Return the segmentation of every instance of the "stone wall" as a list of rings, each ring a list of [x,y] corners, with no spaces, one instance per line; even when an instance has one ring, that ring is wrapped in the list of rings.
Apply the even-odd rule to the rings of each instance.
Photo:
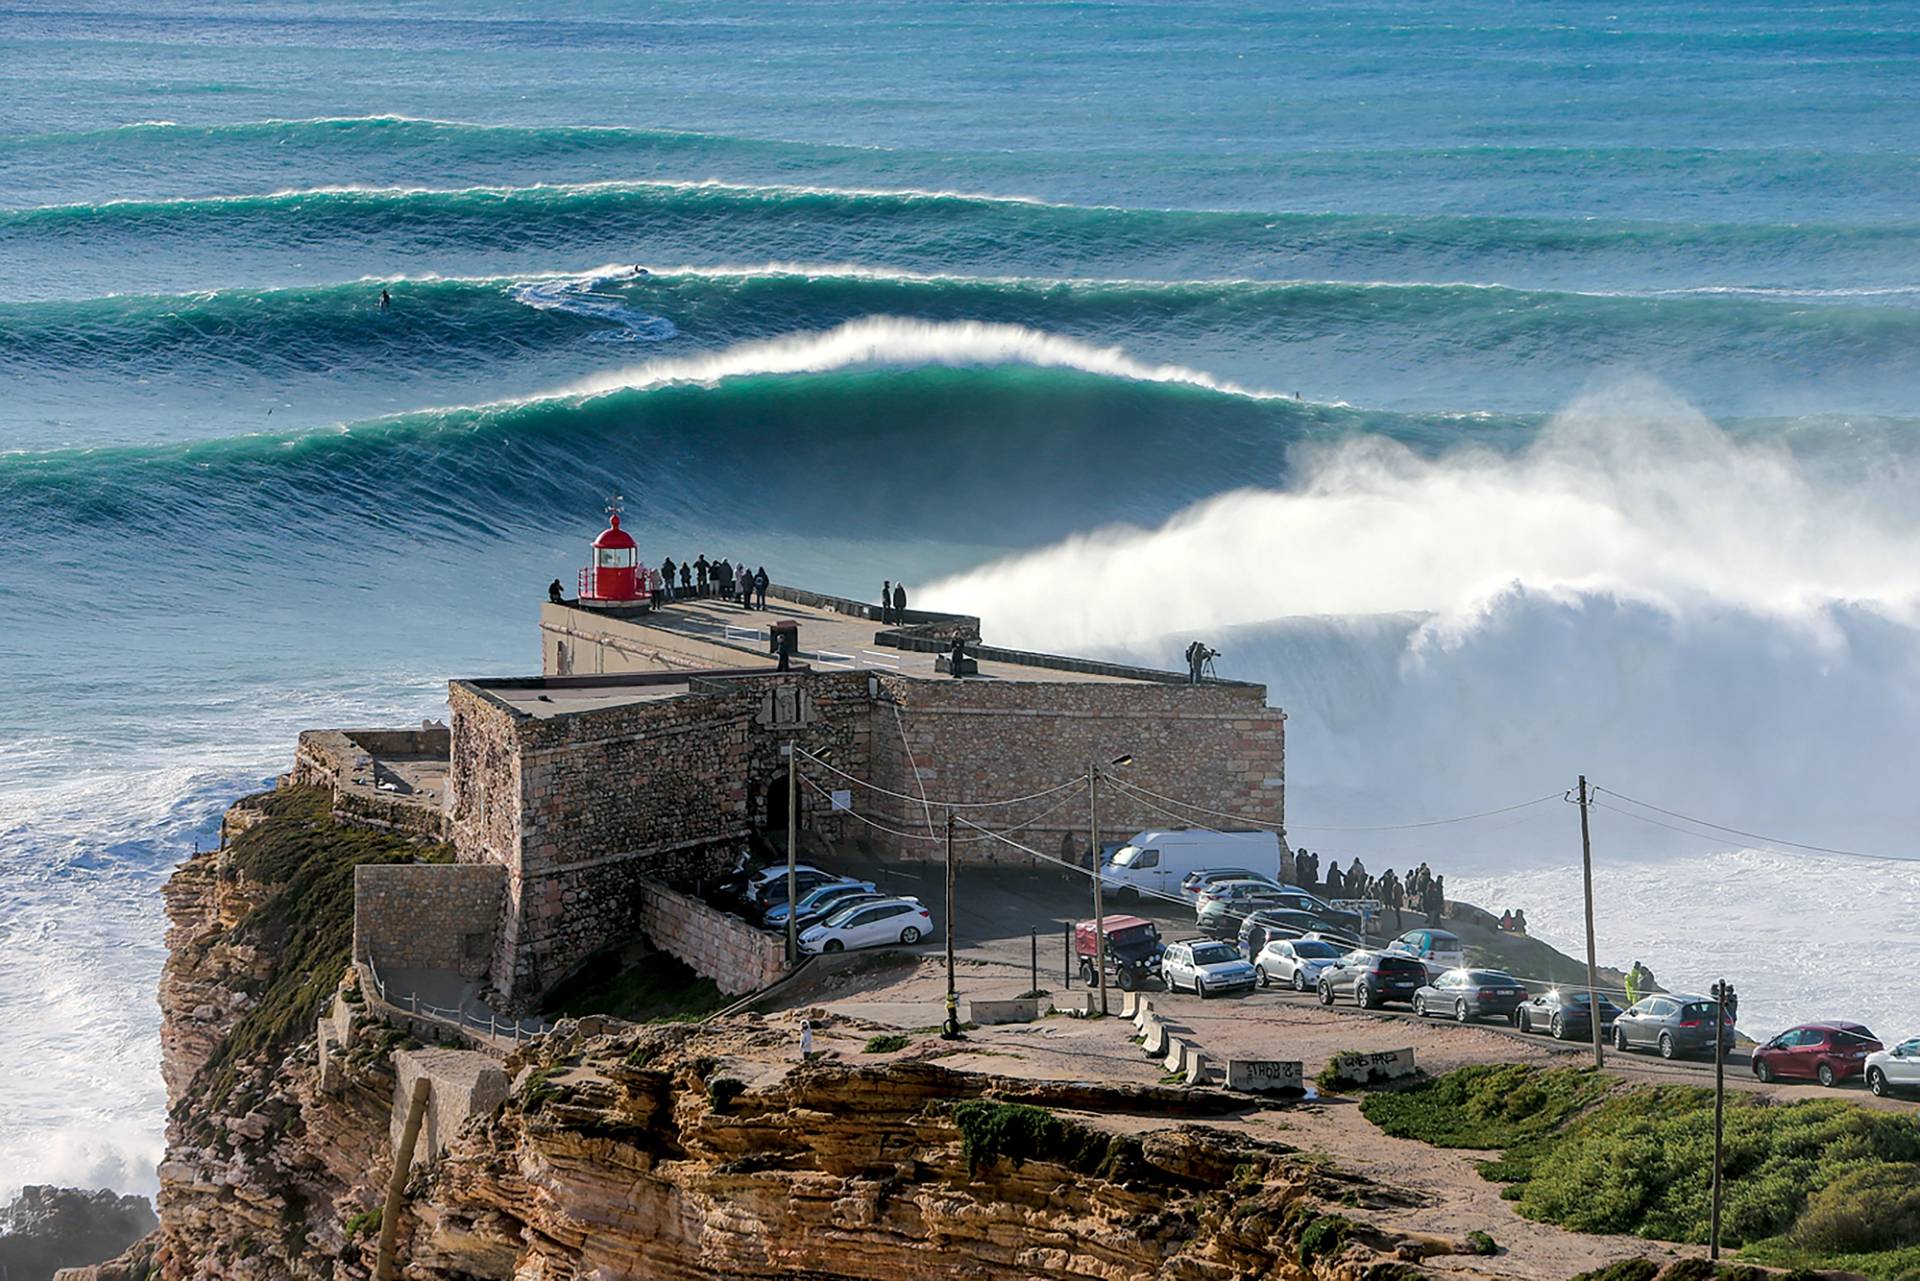
[[[495,1112],[507,1099],[510,1085],[498,1060],[479,1052],[448,1049],[399,1050],[394,1054],[395,1090],[390,1122],[390,1138],[396,1157],[415,1083],[423,1077],[430,1083],[427,1108],[413,1154],[414,1167],[432,1163],[448,1148],[470,1116]]]
[[[783,746],[790,737],[856,775],[867,770],[870,676],[859,671],[701,677],[686,696],[586,710],[554,718],[532,718],[486,692],[487,681],[453,683],[453,777],[449,785],[452,834],[461,861],[498,863],[508,869],[505,907],[491,978],[513,1007],[524,1006],[604,943],[637,926],[637,875],[667,859],[739,846],[754,825],[776,819],[785,801]],[[806,818],[830,808],[830,797],[803,788],[799,806]]]
[[[299,734],[292,771],[285,778],[290,785],[327,787],[333,794],[332,811],[336,822],[382,830],[426,841],[446,840],[449,828],[445,811],[435,798],[384,791],[376,784],[374,764],[377,758],[389,761],[416,759],[447,760],[450,749],[450,730],[437,727],[416,729],[308,730]]]
[[[475,980],[489,972],[507,875],[504,867],[488,864],[395,864],[357,866],[354,870],[354,916],[353,959],[363,963],[373,958],[382,969],[427,969],[453,971]]]
[[[755,928],[743,920],[656,881],[642,881],[639,926],[654,946],[688,964],[696,973],[711,979],[726,995],[740,995],[766,987],[788,973],[784,953],[784,936]]]
[[[1280,827],[1284,824],[1284,712],[1265,706],[1263,687],[1247,685],[1153,685],[1092,682],[932,681],[882,676],[883,694],[899,708],[899,727],[890,707],[876,707],[873,724],[871,781],[893,793],[964,801],[999,799],[1039,792],[1085,773],[1088,763],[1132,754],[1133,764],[1112,771],[1124,783],[1237,816],[1248,825]],[[1064,792],[1028,803],[963,814],[988,827],[1020,829],[1013,838],[1047,855],[1059,856],[1066,836],[1080,855],[1088,842],[1088,805],[1084,791],[1069,799]],[[1104,784],[1098,796],[1102,844],[1153,826],[1233,826],[1236,821],[1132,797],[1116,785]],[[902,832],[925,828],[921,805],[856,788],[855,807],[869,819]],[[942,848],[932,839],[904,838],[870,828],[869,836],[893,857],[937,859]],[[999,842],[974,839],[955,846],[962,861],[1030,863],[1037,861]]]

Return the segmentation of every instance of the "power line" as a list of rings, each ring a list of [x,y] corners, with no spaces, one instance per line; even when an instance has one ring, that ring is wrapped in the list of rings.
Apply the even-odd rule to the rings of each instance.
[[[1026,795],[994,800],[969,802],[951,801],[930,802],[924,797],[893,791],[841,769],[802,748],[795,747],[795,751],[799,756],[837,776],[863,788],[918,806],[924,804],[955,810],[996,808],[1014,805],[1044,798],[1083,784],[1085,775],[1077,775],[1057,785]]]
[[[908,840],[925,841],[937,841],[941,838],[936,834],[905,831],[869,818],[855,810],[847,809],[834,811],[847,814],[868,826]],[[1077,790],[1047,809],[1015,823],[1006,830],[1015,831],[1032,826],[1049,817],[1077,798]],[[832,792],[801,773],[798,780],[818,794],[831,800]],[[969,843],[984,843],[988,836],[963,838]],[[988,829],[976,829],[984,832]]]
[[[1343,832],[1395,831],[1432,827],[1471,821],[1498,816],[1561,798],[1562,793],[1555,793],[1487,811],[1466,815],[1395,824],[1350,826],[1291,824],[1286,825],[1289,830]],[[1277,825],[1263,823],[1232,812],[1185,801],[1140,787],[1108,774],[1108,780],[1125,791],[1148,797],[1192,811],[1230,819],[1264,830],[1282,830]]]
[[[1595,789],[1633,805],[1719,832],[1772,845],[1783,846],[1830,855],[1881,862],[1912,863],[1920,861],[1912,857],[1864,852],[1812,844],[1746,831],[1695,817],[1639,800],[1613,789]],[[1682,830],[1616,807],[1606,806],[1610,810],[1670,830],[1705,839],[1702,833]]]

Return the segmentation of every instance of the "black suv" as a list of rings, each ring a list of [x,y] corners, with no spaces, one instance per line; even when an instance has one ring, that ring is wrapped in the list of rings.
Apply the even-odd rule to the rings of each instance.
[[[1425,963],[1411,957],[1366,950],[1349,952],[1319,977],[1318,997],[1323,1005],[1333,1005],[1339,995],[1350,995],[1362,1008],[1374,1008],[1388,1001],[1411,1002],[1415,994],[1428,981]]]

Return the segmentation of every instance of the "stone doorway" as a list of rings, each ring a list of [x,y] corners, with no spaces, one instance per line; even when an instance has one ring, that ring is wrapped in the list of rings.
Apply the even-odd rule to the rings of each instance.
[[[763,811],[766,816],[764,824],[765,830],[777,836],[784,836],[788,822],[788,792],[789,782],[787,770],[781,769],[772,778],[765,788]]]

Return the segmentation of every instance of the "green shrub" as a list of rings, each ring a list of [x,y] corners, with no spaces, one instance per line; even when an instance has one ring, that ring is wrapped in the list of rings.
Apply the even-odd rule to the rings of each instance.
[[[1340,1215],[1322,1214],[1303,1208],[1296,1220],[1298,1225],[1297,1252],[1298,1261],[1303,1268],[1311,1268],[1315,1260],[1336,1255],[1342,1250],[1355,1231],[1357,1226],[1350,1220]]]
[[[1648,1259],[1638,1257],[1619,1261],[1602,1268],[1577,1275],[1572,1281],[1651,1281],[1659,1272],[1659,1266]]]
[[[1477,1255],[1490,1256],[1497,1254],[1499,1250],[1499,1246],[1491,1234],[1481,1230],[1474,1230],[1467,1234],[1466,1241],[1473,1253]]]
[[[1793,1227],[1792,1236],[1796,1244],[1822,1253],[1864,1253],[1920,1245],[1920,1164],[1898,1163],[1862,1167],[1840,1176],[1812,1196]]]
[[[716,1077],[708,1083],[707,1091],[711,1109],[716,1112],[725,1112],[729,1110],[733,1102],[747,1088],[744,1082],[734,1078]]]
[[[369,1236],[377,1232],[382,1224],[383,1207],[376,1207],[354,1215],[346,1221],[345,1230],[349,1238],[358,1239]]]
[[[1686,1257],[1678,1260],[1667,1266],[1660,1274],[1660,1281],[1711,1281],[1719,1275],[1720,1269],[1712,1260],[1698,1257]]]
[[[910,1043],[910,1039],[906,1034],[893,1033],[873,1036],[865,1042],[864,1049],[866,1053],[893,1053],[905,1048]]]
[[[1073,1121],[1062,1119],[1042,1107],[971,1099],[954,1106],[953,1119],[962,1136],[963,1151],[970,1173],[977,1173],[1004,1156],[1015,1169],[1030,1159],[1051,1160],[1087,1174],[1111,1167],[1123,1159],[1124,1146],[1107,1135]]]

